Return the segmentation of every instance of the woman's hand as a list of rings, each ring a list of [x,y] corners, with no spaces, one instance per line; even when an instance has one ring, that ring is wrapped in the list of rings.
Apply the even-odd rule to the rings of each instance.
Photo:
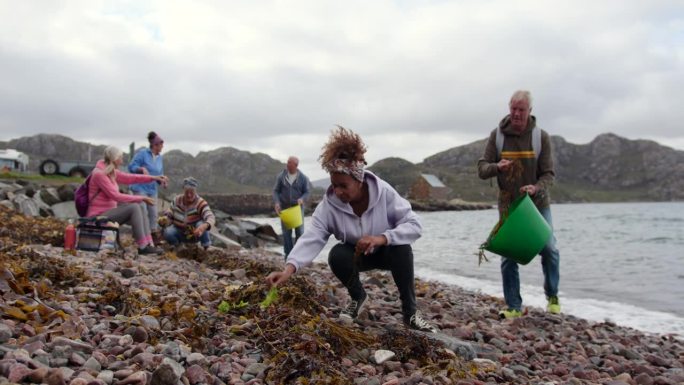
[[[266,278],[266,282],[271,286],[278,286],[283,283],[287,281],[294,273],[295,269],[294,265],[290,264],[286,264],[284,269],[280,272],[271,272]]]
[[[167,176],[163,175],[155,177],[156,181],[160,183],[162,186],[162,187],[166,188],[169,180]]]
[[[154,198],[146,196],[144,196],[142,200],[147,204],[150,205],[154,205],[156,204],[156,200]]]
[[[383,234],[378,236],[363,236],[357,243],[355,249],[355,253],[358,255],[367,255],[372,253],[377,247],[387,245],[387,239]]]

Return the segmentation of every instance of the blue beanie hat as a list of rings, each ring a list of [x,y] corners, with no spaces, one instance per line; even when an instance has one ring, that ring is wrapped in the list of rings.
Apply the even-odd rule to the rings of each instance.
[[[196,179],[192,177],[188,177],[183,180],[183,187],[190,187],[195,189],[197,188],[199,184],[197,180]]]

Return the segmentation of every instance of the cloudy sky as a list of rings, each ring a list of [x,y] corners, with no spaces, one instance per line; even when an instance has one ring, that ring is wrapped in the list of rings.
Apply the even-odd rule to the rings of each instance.
[[[359,132],[369,146],[368,163],[393,155],[417,162],[437,152],[483,138],[507,112],[507,101],[515,89],[529,89],[535,98],[533,111],[541,127],[574,143],[587,143],[600,133],[611,132],[632,139],[649,139],[684,150],[684,3],[680,0],[633,0],[511,1],[503,0],[251,1],[18,1],[0,0],[0,141],[40,133],[57,133],[98,144],[114,144],[126,149],[131,140],[142,146],[147,132],[154,129],[166,140],[166,149],[181,149],[192,154],[224,146],[265,153],[284,161],[288,154],[300,155],[302,169],[314,179],[325,176],[315,160],[335,123]]]

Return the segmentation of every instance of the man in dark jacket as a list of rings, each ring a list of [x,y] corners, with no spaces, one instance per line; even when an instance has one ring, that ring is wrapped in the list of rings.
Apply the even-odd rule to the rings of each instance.
[[[290,156],[287,162],[286,169],[277,175],[273,191],[274,209],[279,215],[282,210],[299,205],[302,212],[302,219],[304,216],[304,203],[308,198],[310,193],[308,177],[301,172],[298,168],[299,160],[294,156]],[[304,223],[293,229],[288,228],[285,223],[281,220],[285,258],[288,256],[296,241],[304,233]],[[294,230],[296,238],[294,243],[292,237],[292,230]]]
[[[497,127],[491,133],[483,156],[478,162],[478,174],[481,179],[496,177],[499,189],[498,204],[500,217],[504,215],[513,201],[522,194],[528,193],[544,218],[552,226],[549,191],[555,177],[550,139],[548,134],[536,125],[536,118],[530,114],[532,109],[532,98],[529,91],[516,91],[511,98],[509,105],[510,114],[503,118]],[[547,298],[547,312],[557,314],[561,311],[558,299],[559,271],[559,255],[554,234],[541,252],[545,294]],[[499,313],[502,318],[515,318],[521,315],[522,302],[519,279],[518,264],[510,259],[502,257],[501,267],[504,295],[507,307]]]

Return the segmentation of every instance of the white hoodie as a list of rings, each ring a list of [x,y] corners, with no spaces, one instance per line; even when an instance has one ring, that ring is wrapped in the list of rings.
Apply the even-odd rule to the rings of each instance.
[[[342,202],[334,193],[332,186],[329,187],[324,197],[315,210],[312,217],[312,223],[305,228],[305,232],[296,243],[288,257],[287,263],[293,265],[297,272],[301,267],[310,265],[323,248],[331,234],[342,243],[354,244],[365,235],[385,235],[389,245],[411,244],[421,236],[422,228],[418,217],[412,210],[410,203],[399,195],[390,185],[369,171],[364,171],[364,181],[368,184],[369,198],[368,208],[360,217],[355,214],[350,204]]]

